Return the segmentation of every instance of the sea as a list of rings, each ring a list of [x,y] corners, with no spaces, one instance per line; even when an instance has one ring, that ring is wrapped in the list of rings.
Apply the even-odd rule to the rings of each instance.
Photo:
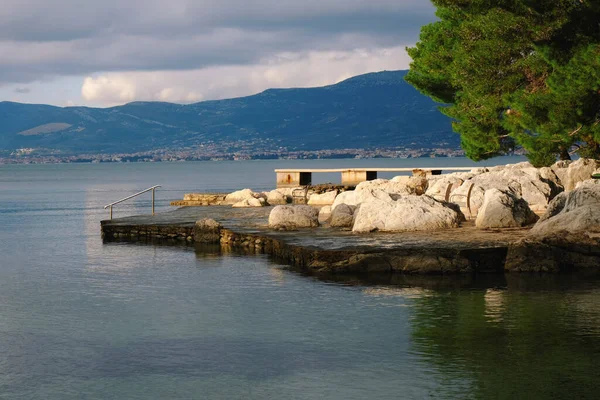
[[[104,243],[100,234],[100,220],[109,218],[105,205],[154,185],[162,185],[156,192],[158,212],[170,210],[169,202],[188,192],[226,192],[248,187],[257,190],[273,189],[276,168],[427,167],[482,166],[520,162],[521,158],[501,158],[477,164],[461,158],[425,159],[295,160],[104,164],[0,165],[0,399],[507,399],[597,399],[600,395],[600,280],[593,276],[554,275],[402,276],[310,276],[261,255],[222,254],[184,245]],[[150,197],[149,193],[114,207],[115,217],[150,213]],[[315,183],[339,182],[338,174],[313,174]]]

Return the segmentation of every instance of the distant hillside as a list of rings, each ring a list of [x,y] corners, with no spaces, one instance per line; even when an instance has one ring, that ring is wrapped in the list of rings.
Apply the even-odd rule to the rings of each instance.
[[[452,132],[449,119],[437,111],[437,105],[404,81],[406,70],[361,75],[331,86],[303,89],[270,89],[256,95],[228,100],[208,101],[187,105],[156,102],[136,102],[112,108],[59,107],[0,102],[0,149],[9,150],[28,147],[54,149],[74,154],[86,152],[102,153],[135,152],[165,148],[172,149],[197,146],[211,142],[248,141],[254,143],[265,143],[272,147],[285,147],[291,150],[305,150],[409,146],[414,148],[425,147],[458,147],[459,137]]]

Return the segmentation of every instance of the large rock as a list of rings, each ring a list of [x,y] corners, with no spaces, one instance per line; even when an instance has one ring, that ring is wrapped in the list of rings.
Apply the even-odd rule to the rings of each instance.
[[[499,228],[520,227],[532,224],[538,220],[538,216],[529,208],[527,202],[510,192],[504,192],[497,189],[490,189],[485,192],[484,200],[476,219],[476,227],[483,229],[492,228]]]
[[[550,204],[546,213],[532,229],[530,234],[534,236],[550,236],[561,230],[573,233],[581,232],[585,233],[594,232],[600,232],[600,181],[596,180],[589,180],[582,183],[579,187],[572,191],[559,194]]]
[[[269,227],[276,229],[293,230],[300,228],[318,227],[319,223],[318,218],[319,210],[313,207],[305,205],[293,206],[287,206],[282,205],[274,207],[269,216]]]
[[[565,191],[570,191],[576,188],[578,183],[590,179],[592,174],[600,167],[600,161],[589,159],[579,159],[569,164],[566,170],[555,167],[553,168],[561,180],[564,187]]]
[[[234,204],[239,203],[245,200],[256,199],[257,197],[261,197],[261,194],[253,192],[251,189],[245,189],[233,192],[229,194],[225,197],[224,204],[229,204],[233,205]]]
[[[410,194],[418,195],[419,196],[425,194],[429,186],[429,182],[427,178],[420,176],[413,176],[409,178],[406,184],[407,192]]]
[[[360,204],[365,201],[372,199],[374,197],[381,198],[385,200],[390,198],[394,199],[402,195],[395,193],[390,193],[382,189],[364,187],[360,190],[348,191],[339,194],[332,205],[332,210],[335,210],[339,205],[344,204],[351,206],[356,206]]]
[[[372,196],[360,204],[355,213],[352,232],[393,231],[414,231],[433,230],[457,227],[464,219],[464,215],[449,203],[441,202],[428,196],[411,196],[407,195],[394,198],[388,194],[374,191]]]
[[[333,227],[352,227],[353,221],[353,217],[356,206],[353,206],[345,204],[341,204],[332,211],[331,216],[330,225]]]
[[[259,198],[252,198],[241,201],[232,205],[233,208],[245,208],[262,207],[266,206],[266,201],[261,197]]]
[[[465,181],[460,187],[452,191],[450,197],[450,201],[461,205],[463,212],[476,216],[483,202],[485,192],[490,189],[498,189],[505,192],[511,192],[517,196],[523,198],[529,205],[532,210],[537,211],[544,211],[552,199],[561,188],[556,186],[554,182],[543,177],[539,170],[535,168],[528,168],[526,164],[516,168],[504,167],[504,168],[477,175],[470,179]],[[470,207],[467,207],[467,198],[470,190]],[[543,171],[547,174],[549,171]]]
[[[322,194],[312,194],[309,199],[307,204],[310,205],[331,205],[333,204],[338,193],[337,190],[326,192]]]
[[[590,270],[597,272],[600,265],[600,182],[590,180],[582,183],[574,191],[561,193],[551,202],[546,213],[530,231],[528,237],[509,246],[505,267],[507,271],[528,272],[554,272],[576,270]]]
[[[463,177],[463,174],[459,174],[453,173],[454,174],[441,175],[437,175],[435,179],[430,179],[428,188],[425,194],[438,200],[446,200],[446,196],[449,188],[451,192],[447,194],[450,195],[452,191],[452,189],[456,189],[462,185],[465,180]],[[471,178],[474,175],[469,175],[467,179]]]
[[[218,243],[220,240],[220,233],[222,228],[221,224],[213,219],[206,218],[204,219],[198,220],[195,224],[193,231],[193,237],[195,242],[204,243]]]
[[[269,205],[284,205],[291,201],[290,198],[279,190],[272,190],[272,191],[265,193],[266,197],[266,200]]]
[[[326,205],[328,206],[323,206],[319,211],[318,218],[319,224],[324,224],[328,222],[331,218],[332,210],[330,205]]]
[[[374,180],[361,182],[356,186],[355,191],[356,192],[364,191],[381,190],[387,193],[400,194],[409,194],[409,189],[407,185],[408,181],[406,182],[399,182],[391,180],[381,179],[376,179]]]

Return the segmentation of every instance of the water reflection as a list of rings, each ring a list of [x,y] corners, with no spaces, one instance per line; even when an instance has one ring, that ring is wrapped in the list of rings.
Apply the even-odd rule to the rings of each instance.
[[[446,380],[462,379],[472,383],[460,397],[467,398],[555,398],[559,399],[580,398],[597,398],[600,374],[597,368],[600,346],[598,328],[600,309],[596,307],[581,309],[582,305],[597,304],[600,300],[600,291],[583,289],[583,292],[544,290],[548,283],[556,283],[556,279],[542,280],[526,277],[510,277],[507,289],[440,291],[432,295],[414,298],[412,324],[412,345],[415,351]],[[439,393],[444,397],[454,397],[456,388],[448,384],[449,393]],[[523,286],[535,287],[536,291],[521,290]]]

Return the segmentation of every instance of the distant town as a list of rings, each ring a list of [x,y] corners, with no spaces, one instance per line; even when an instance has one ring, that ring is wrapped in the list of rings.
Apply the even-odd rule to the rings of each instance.
[[[270,149],[257,147],[255,143],[238,142],[232,143],[220,143],[201,146],[196,148],[168,149],[161,149],[132,153],[121,153],[67,154],[63,152],[46,149],[24,148],[0,154],[0,164],[42,164],[65,163],[113,163],[136,162],[163,162],[245,160],[285,159],[304,159],[365,158],[411,158],[434,157],[464,157],[464,151],[456,148],[407,148],[401,147],[393,148],[356,149],[304,150],[291,150],[284,148]]]

